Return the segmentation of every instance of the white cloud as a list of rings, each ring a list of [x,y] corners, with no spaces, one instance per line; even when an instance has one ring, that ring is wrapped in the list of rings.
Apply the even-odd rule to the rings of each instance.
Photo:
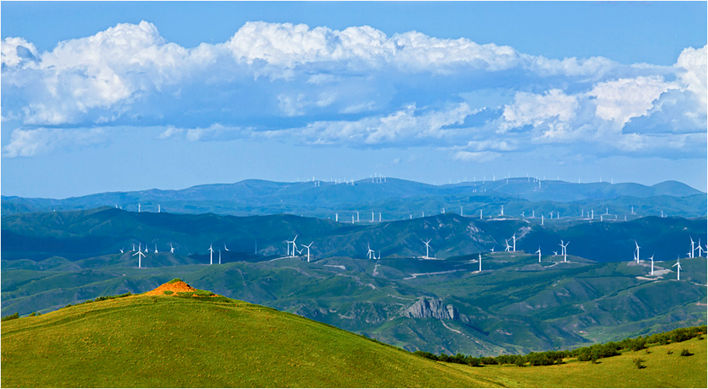
[[[708,54],[707,45],[702,48],[696,49],[691,47],[684,49],[677,60],[675,67],[679,69],[679,76],[685,88],[692,93],[699,99],[700,104],[705,110],[707,95],[707,58]]]
[[[13,67],[19,66],[23,63],[36,60],[37,50],[33,44],[21,38],[15,37],[9,37],[2,40],[1,61],[2,65]]]
[[[503,154],[495,152],[487,151],[480,151],[474,152],[461,150],[454,153],[453,155],[453,159],[461,161],[470,162],[488,162],[498,158]]]
[[[515,95],[513,103],[505,106],[502,116],[503,121],[499,129],[504,132],[510,129],[529,125],[535,128],[544,129],[545,138],[562,138],[569,128],[567,125],[575,116],[579,105],[577,96],[568,95],[557,89],[552,89],[542,95],[523,92],[519,92]]]
[[[368,117],[352,121],[317,121],[295,131],[296,137],[305,139],[308,144],[345,144],[355,146],[378,146],[385,145],[418,143],[426,139],[441,139],[457,132],[451,129],[445,129],[446,126],[462,124],[466,117],[475,112],[465,103],[461,103],[439,110],[420,111],[413,103],[388,115]]]
[[[196,141],[223,140],[241,137],[276,137],[302,143],[362,147],[425,145],[450,148],[455,159],[484,160],[538,144],[581,143],[585,152],[608,149],[631,153],[654,150],[658,140],[670,148],[692,138],[682,136],[706,127],[706,48],[685,48],[673,66],[622,65],[602,57],[553,59],[521,53],[509,46],[479,44],[468,39],[441,39],[413,31],[390,35],[369,26],[350,27],[341,30],[284,23],[247,22],[226,42],[186,48],[165,40],[151,22],[120,24],[90,36],[61,42],[53,49],[42,53],[21,37],[6,37],[2,43],[2,120],[20,122],[4,152],[5,156],[31,155],[51,148],[45,140],[73,131],[45,127],[87,127],[125,124],[168,127],[159,137]],[[482,104],[458,102],[477,92]],[[194,128],[180,128],[182,122],[191,122]],[[483,98],[490,93],[495,96],[493,103]],[[477,114],[484,104],[484,114]]]
[[[625,78],[604,82],[596,84],[588,94],[596,99],[596,115],[601,119],[615,122],[623,126],[630,118],[643,115],[653,106],[653,102],[662,94],[674,86],[674,84],[665,82],[661,77],[655,76],[653,77],[647,77]]]
[[[41,128],[25,130],[21,129],[16,129],[11,133],[10,141],[3,149],[3,156],[10,158],[19,157],[29,157],[40,153],[44,153],[56,148],[69,147],[80,147],[100,143],[104,141],[104,133],[102,129],[93,128],[91,129],[54,129]]]

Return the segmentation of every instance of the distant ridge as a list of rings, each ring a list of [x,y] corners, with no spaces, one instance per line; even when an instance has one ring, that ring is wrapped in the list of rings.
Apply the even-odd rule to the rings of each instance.
[[[348,183],[336,183],[324,181],[292,182],[279,182],[251,179],[228,184],[205,184],[178,190],[163,190],[155,189],[127,192],[107,192],[63,199],[27,198],[12,196],[2,196],[2,214],[88,209],[106,206],[135,210],[140,202],[144,212],[157,212],[158,203],[163,211],[182,213],[208,213],[240,215],[257,215],[286,213],[324,218],[334,218],[337,213],[344,219],[358,210],[365,220],[370,216],[360,212],[381,212],[384,220],[408,218],[410,214],[437,214],[444,208],[451,212],[477,212],[481,209],[484,213],[498,212],[500,204],[506,204],[509,214],[517,215],[524,210],[548,213],[572,205],[572,214],[580,214],[581,209],[609,207],[615,213],[626,213],[633,205],[640,215],[658,215],[662,210],[674,216],[705,216],[705,193],[677,181],[666,181],[652,186],[630,183],[575,183],[553,180],[536,180],[532,178],[514,178],[441,185],[434,185],[393,178],[360,180]]]

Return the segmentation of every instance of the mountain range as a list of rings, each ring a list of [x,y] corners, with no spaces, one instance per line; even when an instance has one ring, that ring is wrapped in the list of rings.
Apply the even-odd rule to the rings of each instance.
[[[210,213],[236,215],[290,214],[333,219],[349,221],[359,212],[359,221],[371,220],[371,211],[375,220],[380,217],[387,221],[440,213],[444,210],[469,215],[498,215],[503,205],[507,215],[520,216],[522,212],[527,216],[557,213],[562,217],[579,217],[594,210],[595,216],[608,212],[607,218],[629,218],[661,214],[687,217],[706,216],[705,193],[676,181],[668,181],[650,186],[632,183],[572,183],[556,180],[540,180],[532,178],[514,178],[443,185],[433,185],[399,179],[379,177],[365,180],[338,182],[313,180],[309,182],[276,182],[260,180],[246,180],[235,183],[201,185],[179,190],[152,190],[102,193],[62,199],[28,198],[13,196],[2,196],[2,212],[6,215],[19,213],[90,209],[105,206],[118,207],[136,212],[139,203],[143,211],[156,212],[159,206],[161,210],[176,213]]]

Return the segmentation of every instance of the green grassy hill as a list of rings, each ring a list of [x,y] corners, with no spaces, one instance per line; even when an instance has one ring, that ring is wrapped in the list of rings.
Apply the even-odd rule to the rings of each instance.
[[[365,386],[386,387],[493,386],[493,382],[471,376],[465,372],[318,322],[268,308],[232,300],[212,301],[162,296],[135,296],[73,306],[43,315],[2,322],[2,387],[311,387],[361,387]]]
[[[2,321],[2,387],[354,387],[673,387],[706,387],[706,339],[702,337],[602,359],[597,363],[568,360],[562,365],[526,367],[492,365],[479,367],[433,361],[351,333],[295,315],[227,298],[153,296],[139,295],[76,305],[43,315]],[[632,361],[642,357],[644,368],[638,369]],[[681,356],[682,349],[688,349],[693,355]]]

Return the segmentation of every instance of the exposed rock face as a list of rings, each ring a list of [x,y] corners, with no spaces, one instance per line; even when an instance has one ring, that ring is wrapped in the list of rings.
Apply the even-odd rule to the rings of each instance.
[[[431,318],[455,320],[459,318],[459,312],[455,307],[449,304],[445,306],[442,301],[443,300],[425,297],[422,297],[412,305],[404,310],[401,316],[413,318]]]

